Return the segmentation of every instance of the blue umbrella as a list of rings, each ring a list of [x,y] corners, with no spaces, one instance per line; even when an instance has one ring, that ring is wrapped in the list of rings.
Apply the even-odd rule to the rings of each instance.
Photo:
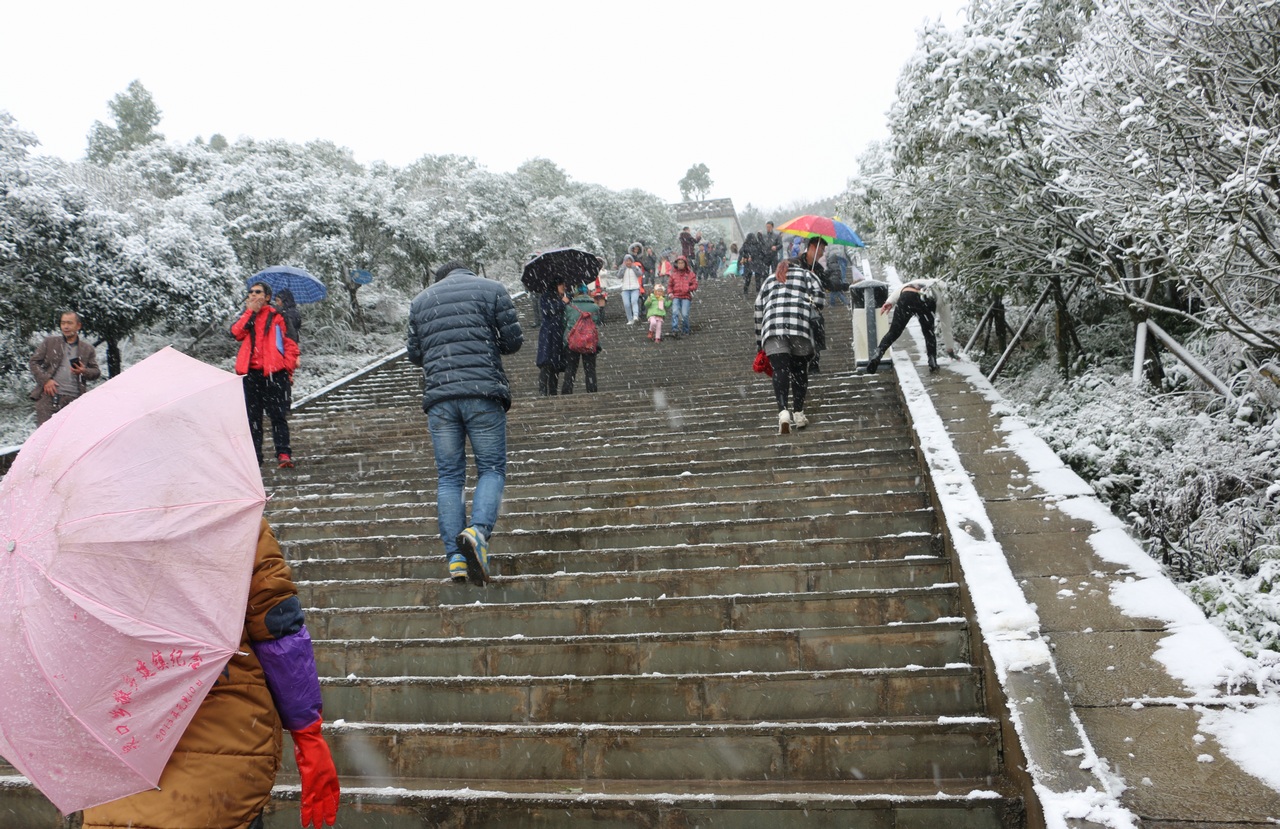
[[[327,295],[327,289],[324,283],[302,269],[286,266],[274,266],[261,271],[246,280],[246,288],[261,281],[271,287],[273,293],[283,289],[288,289],[292,292],[297,303],[304,304],[323,300]]]

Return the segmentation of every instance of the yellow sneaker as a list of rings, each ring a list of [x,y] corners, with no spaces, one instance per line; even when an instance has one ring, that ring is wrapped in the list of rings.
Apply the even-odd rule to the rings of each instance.
[[[473,527],[469,527],[459,533],[456,539],[459,549],[466,560],[468,582],[478,586],[483,585],[489,580],[488,569],[488,546],[487,541],[481,533]]]

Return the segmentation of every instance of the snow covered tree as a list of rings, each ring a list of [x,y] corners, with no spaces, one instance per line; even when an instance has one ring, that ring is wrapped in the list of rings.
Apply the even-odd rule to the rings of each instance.
[[[575,200],[567,196],[557,196],[551,199],[537,199],[530,205],[527,220],[533,232],[533,246],[530,252],[562,247],[573,247],[592,252],[602,251],[603,247],[598,237],[595,221],[581,207]]]
[[[1106,290],[1125,300],[1140,318],[1152,312],[1171,324],[1226,335],[1261,361],[1280,351],[1280,320],[1275,309],[1280,287],[1280,54],[1280,4],[1227,0],[1147,0],[1140,2],[1104,2],[1075,55],[1063,66],[1063,82],[1045,106],[1047,149],[1062,172],[1053,185],[1101,233],[1117,264],[1103,278]]]
[[[569,193],[571,186],[570,178],[561,168],[546,158],[533,158],[519,165],[513,177],[522,186],[527,190],[531,197],[549,199]]]
[[[869,205],[882,246],[897,265],[911,275],[947,277],[961,288],[955,295],[962,302],[984,296],[983,303],[1005,296],[1053,298],[1062,371],[1070,370],[1080,349],[1069,305],[1074,285],[1092,278],[1100,266],[1091,255],[1098,246],[1092,230],[1051,185],[1058,172],[1043,150],[1040,106],[1057,83],[1058,71],[1095,6],[1086,0],[972,0],[965,25],[953,32],[935,22],[921,31],[919,49],[903,71],[890,117],[889,167],[868,191],[879,205]]]
[[[668,237],[675,223],[674,215],[667,206],[654,196],[639,190],[612,191],[599,185],[579,185],[573,193],[574,200],[581,209],[594,223],[600,247],[592,250],[603,255],[607,263],[618,263],[632,243],[643,240],[648,244]]]
[[[703,163],[697,163],[690,167],[683,178],[681,178],[678,184],[682,197],[685,201],[689,201],[695,194],[699,200],[704,199],[709,192],[713,184],[707,165]]]
[[[0,322],[0,352],[5,366],[26,366],[26,340],[34,331],[55,328],[58,312],[66,295],[65,264],[68,248],[77,233],[77,218],[84,208],[84,196],[66,183],[61,162],[30,152],[39,143],[34,135],[21,129],[7,112],[0,111]]]
[[[898,99],[890,112],[892,174],[883,180],[890,204],[879,215],[881,228],[889,234],[895,259],[915,275],[950,276],[971,287],[1037,290],[1047,277],[1082,271],[1079,231],[1071,220],[1058,218],[1060,206],[1045,187],[1057,175],[1041,152],[1039,104],[1056,82],[1058,66],[1077,38],[1091,4],[1078,0],[974,0],[963,29],[953,33],[935,23],[921,32],[921,46],[900,79]]]
[[[96,164],[108,164],[119,154],[163,139],[163,135],[154,131],[161,119],[161,114],[151,95],[139,80],[133,80],[124,92],[117,95],[107,104],[116,124],[110,125],[95,120],[89,135],[87,157],[89,161]]]

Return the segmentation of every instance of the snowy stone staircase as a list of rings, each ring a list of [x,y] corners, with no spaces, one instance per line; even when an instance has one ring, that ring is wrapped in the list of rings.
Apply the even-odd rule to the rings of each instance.
[[[537,397],[532,325],[525,350],[505,362],[517,398],[510,413],[508,478],[502,517],[492,542],[493,583],[482,589],[448,582],[435,523],[434,467],[420,397],[419,370],[396,360],[300,409],[293,419],[299,468],[268,472],[268,515],[294,568],[322,676],[328,737],[345,787],[339,827],[606,826],[677,827],[1022,827],[1026,821],[1024,795],[971,619],[891,372],[868,378],[853,373],[845,309],[827,310],[830,348],[812,382],[809,428],[779,437],[768,379],[752,373],[751,309],[734,280],[706,285],[695,300],[693,336],[656,345],[612,314],[603,331],[599,393],[548,398]],[[296,775],[288,752],[267,826],[298,826]],[[0,791],[0,819],[15,795]]]
[[[434,476],[416,369],[399,362],[296,413],[297,445],[329,447],[290,473],[271,473],[269,515],[293,563],[324,681],[327,727],[347,792],[340,826],[393,827],[503,825],[993,827],[1022,826],[1023,800],[1006,773],[1000,723],[992,714],[964,605],[892,376],[857,377],[839,329],[813,383],[810,428],[780,438],[766,378],[751,374],[750,308],[731,283],[713,283],[698,295],[693,336],[651,345],[640,326],[606,323],[598,393],[549,398],[537,397],[532,348],[505,361],[517,398],[510,415],[508,480],[502,517],[492,547],[493,584],[483,589],[447,582],[434,520]],[[271,826],[290,826],[296,818],[287,767]],[[828,311],[831,328],[848,324],[847,311]]]

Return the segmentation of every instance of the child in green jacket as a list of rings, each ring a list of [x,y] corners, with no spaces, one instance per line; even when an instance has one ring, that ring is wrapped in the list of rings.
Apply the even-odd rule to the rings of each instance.
[[[645,311],[649,323],[648,338],[657,342],[661,342],[662,334],[663,320],[671,306],[671,300],[665,297],[665,288],[661,285],[656,285],[645,303]]]

